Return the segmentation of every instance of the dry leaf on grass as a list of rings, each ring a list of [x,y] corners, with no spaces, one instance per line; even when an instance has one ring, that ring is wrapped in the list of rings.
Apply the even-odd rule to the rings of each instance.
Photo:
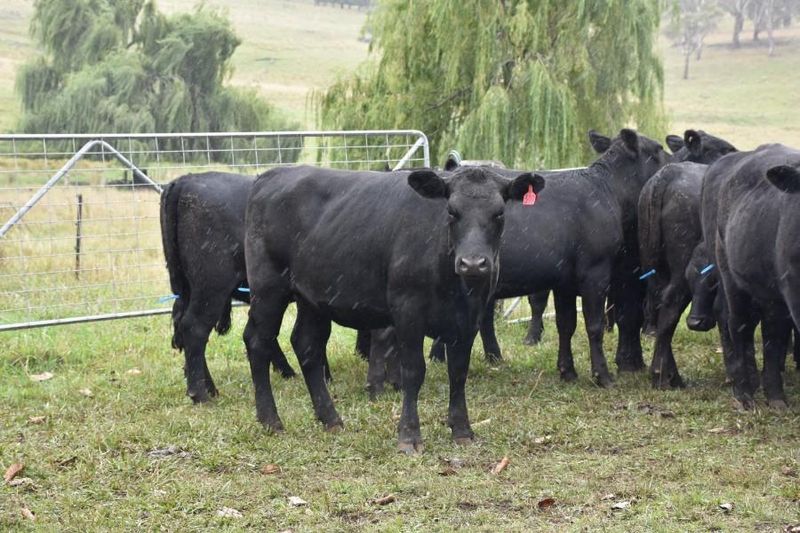
[[[79,393],[87,397],[93,397],[93,393],[90,389],[86,388],[82,388],[78,390]]]
[[[795,524],[797,525],[788,525],[784,528],[784,532],[789,533],[800,533],[800,524]]]
[[[281,472],[280,466],[273,464],[267,464],[260,469],[261,474],[266,475],[272,475],[277,474]]]
[[[498,463],[492,468],[491,472],[494,476],[502,472],[509,465],[510,461],[508,457],[503,457],[499,463]]]
[[[545,510],[555,505],[556,501],[554,498],[546,498],[541,500],[537,503],[538,510]]]
[[[456,475],[456,470],[450,466],[445,466],[443,469],[438,472],[438,475],[443,476],[449,476]]]
[[[616,494],[612,493],[607,493],[600,498],[602,502],[603,501],[607,501],[616,499]]]
[[[549,435],[544,435],[546,436],[535,437],[532,442],[535,444],[539,445],[547,443],[551,441],[553,436]]]
[[[7,484],[12,480],[25,469],[25,465],[21,463],[14,463],[7,468],[4,475],[4,480]]]
[[[781,469],[781,473],[785,476],[790,477],[797,477],[797,473],[795,469],[791,467],[787,466],[783,466]]]
[[[20,509],[20,511],[23,517],[29,520],[34,521],[37,519],[31,510],[25,507],[24,507]]]
[[[32,416],[28,418],[28,423],[33,424],[41,424],[45,422],[46,420],[46,416]]]
[[[32,479],[27,477],[18,477],[8,482],[9,487],[29,487],[33,488],[34,484]]]
[[[396,496],[392,494],[387,495],[374,499],[370,502],[377,505],[386,505],[392,503],[396,501]]]
[[[54,376],[55,375],[49,372],[42,372],[44,373],[37,374],[33,374],[29,376],[32,381],[39,382],[45,381],[53,378]]]
[[[141,375],[142,373],[142,371],[140,369],[136,368],[132,368],[128,370],[127,371],[126,373],[130,375]]]
[[[472,426],[473,428],[476,427],[482,426],[491,423],[491,418],[474,423]]]
[[[613,510],[624,510],[630,507],[631,505],[631,501],[625,500],[613,504],[611,508]]]
[[[723,511],[725,512],[729,512],[733,510],[734,505],[731,503],[726,503],[728,502],[719,504],[719,508]]]
[[[225,518],[240,518],[243,516],[241,512],[235,509],[227,507],[223,507],[216,512],[217,516]]]
[[[301,498],[296,496],[290,496],[288,499],[290,505],[294,507],[296,507],[308,505],[308,502],[307,502]]]
[[[172,445],[162,448],[154,449],[148,452],[148,456],[152,458],[163,458],[172,456],[176,456],[180,458],[187,458],[191,457],[191,453],[184,451],[180,447]]]

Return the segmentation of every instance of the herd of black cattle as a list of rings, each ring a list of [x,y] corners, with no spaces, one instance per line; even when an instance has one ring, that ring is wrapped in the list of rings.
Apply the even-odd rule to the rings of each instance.
[[[770,407],[785,407],[782,377],[792,332],[800,323],[800,152],[775,143],[742,153],[723,140],[691,129],[683,137],[668,136],[669,155],[658,142],[624,128],[614,140],[591,131],[588,138],[599,157],[586,169],[530,172],[507,170],[498,165],[448,164],[444,170],[421,169],[384,172],[335,170],[306,166],[274,168],[255,179],[223,172],[183,176],[165,187],[161,202],[162,239],[173,293],[174,347],[184,351],[188,395],[198,403],[218,394],[204,358],[211,329],[224,333],[230,328],[231,299],[251,304],[244,337],[255,390],[257,419],[271,431],[282,430],[270,383],[270,363],[286,377],[295,375],[277,341],[287,304],[296,302],[297,316],[290,338],[318,418],[329,431],[343,426],[325,383],[330,376],[325,352],[332,321],[359,330],[358,349],[369,357],[368,386],[372,395],[382,391],[385,380],[403,390],[398,447],[409,454],[423,448],[416,403],[425,374],[424,337],[435,339],[432,355],[446,359],[450,384],[448,422],[457,443],[473,439],[466,406],[465,387],[472,345],[479,330],[488,359],[502,358],[493,326],[495,299],[529,295],[535,316],[526,342],[535,343],[541,337],[541,311],[553,291],[559,341],[557,366],[563,381],[576,380],[571,344],[577,318],[576,298],[580,295],[590,350],[592,377],[601,387],[613,384],[602,347],[608,308],[618,329],[617,370],[644,370],[641,330],[655,331],[656,343],[650,370],[653,387],[684,387],[671,347],[674,330],[690,301],[689,328],[706,331],[718,325],[726,369],[736,400],[750,409],[760,383]],[[761,322],[764,366],[760,378],[755,362],[754,329]],[[797,336],[793,356],[800,365]]]

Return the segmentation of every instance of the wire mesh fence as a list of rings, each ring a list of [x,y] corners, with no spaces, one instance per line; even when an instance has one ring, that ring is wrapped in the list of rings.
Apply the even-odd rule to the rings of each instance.
[[[339,168],[381,170],[430,165],[427,139],[420,131],[387,131],[329,132],[283,132],[216,134],[114,135],[0,135],[0,223],[5,223],[0,229],[0,330],[165,313],[171,309],[171,302],[161,298],[170,293],[161,244],[159,217],[159,186],[183,174],[217,170],[255,176],[273,166],[303,163]]]

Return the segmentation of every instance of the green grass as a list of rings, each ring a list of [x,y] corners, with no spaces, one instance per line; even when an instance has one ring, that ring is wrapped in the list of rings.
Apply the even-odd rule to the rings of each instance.
[[[23,462],[33,487],[0,487],[0,529],[91,530],[108,528],[190,530],[212,527],[234,530],[249,527],[270,530],[451,530],[457,527],[491,530],[748,530],[776,531],[800,517],[800,479],[781,470],[800,471],[800,416],[797,372],[787,371],[787,392],[793,406],[786,413],[734,411],[711,335],[678,332],[677,358],[690,387],[683,391],[653,391],[644,375],[622,375],[612,390],[597,389],[588,379],[587,346],[580,328],[574,349],[581,378],[577,384],[562,384],[555,369],[556,348],[554,324],[548,321],[544,344],[534,349],[520,345],[524,325],[502,325],[499,330],[509,362],[492,369],[475,350],[467,397],[478,440],[469,448],[452,445],[445,425],[447,382],[445,367],[430,363],[419,409],[427,451],[417,458],[395,453],[395,418],[400,408],[400,394],[392,392],[370,404],[364,389],[366,364],[352,354],[353,333],[336,328],[329,348],[335,381],[331,387],[346,430],[336,435],[326,434],[315,420],[303,380],[273,378],[278,407],[288,431],[280,436],[268,435],[255,421],[249,372],[240,337],[245,314],[237,310],[231,335],[211,339],[209,361],[222,396],[208,406],[193,406],[185,396],[181,357],[170,350],[168,317],[4,334],[0,369],[0,464]],[[191,456],[152,459],[147,452],[173,444]],[[488,470],[505,455],[511,459],[508,469],[495,477]],[[226,519],[215,516],[223,506],[240,510],[242,519]],[[454,457],[464,462],[453,476],[439,475]],[[391,492],[398,501],[381,508],[370,501]],[[48,370],[55,378],[36,384],[27,376]],[[547,496],[556,499],[556,506],[540,512],[536,504]],[[266,463],[282,467],[278,476],[258,473]],[[307,507],[291,508],[287,497],[298,496],[310,503]],[[629,509],[615,512],[610,507],[621,500],[634,501]],[[20,516],[22,506],[37,514],[35,525]],[[718,509],[723,501],[735,504],[730,514]],[[47,416],[43,425],[29,422],[33,416]],[[612,335],[605,344],[610,357],[615,343]],[[78,392],[85,387],[93,392],[91,399]]]
[[[445,367],[431,363],[419,406],[426,452],[417,458],[395,453],[395,428],[401,395],[393,392],[370,404],[364,389],[366,364],[352,354],[353,333],[336,327],[329,350],[335,379],[332,388],[346,431],[329,436],[316,423],[302,379],[273,379],[279,410],[288,431],[280,436],[268,435],[255,421],[251,382],[241,338],[245,312],[236,310],[230,335],[211,339],[208,360],[222,397],[206,406],[193,406],[185,396],[181,356],[170,350],[168,317],[0,333],[0,469],[23,461],[32,486],[0,486],[0,530],[241,530],[449,530],[462,527],[476,530],[777,531],[800,520],[800,378],[791,365],[785,376],[790,409],[782,414],[762,408],[750,414],[734,410],[722,370],[715,335],[691,333],[681,324],[675,342],[676,357],[689,387],[682,391],[652,391],[645,375],[622,375],[612,390],[597,389],[588,379],[588,347],[580,326],[574,344],[580,382],[567,386],[557,379],[555,324],[550,320],[541,347],[522,347],[523,324],[497,327],[508,361],[496,369],[487,365],[476,348],[466,393],[477,439],[470,448],[453,445],[446,427],[447,381]],[[701,63],[692,63],[691,80],[682,81],[679,52],[666,47],[666,102],[674,132],[698,126],[746,148],[777,140],[800,147],[795,89],[800,81],[800,32],[782,29],[776,58],[768,59],[764,48],[727,49],[727,28],[710,40]],[[209,5],[227,5],[245,42],[236,53],[233,83],[255,87],[295,119],[314,125],[305,112],[308,89],[323,87],[366,57],[366,46],[356,40],[364,13],[274,0],[207,1]],[[6,0],[0,8],[0,128],[12,129],[19,111],[12,89],[14,68],[33,52],[25,32],[32,3],[26,0]],[[148,452],[173,444],[188,452],[188,457],[150,458]],[[191,6],[192,0],[162,0],[159,5],[170,11]],[[463,465],[453,475],[441,476],[447,461],[458,457]],[[488,470],[505,455],[511,465],[497,477]],[[242,519],[216,517],[222,506],[240,510]],[[397,502],[381,507],[370,501],[391,492]],[[261,467],[272,462],[282,467],[279,475],[262,475]],[[29,375],[52,371],[54,379],[36,384]],[[613,361],[615,334],[606,338],[606,355]],[[290,507],[289,495],[308,500],[308,507]],[[622,500],[634,502],[627,510],[614,511],[611,506]],[[557,503],[541,511],[536,503],[551,496]],[[24,506],[37,515],[34,524],[19,514]],[[281,343],[287,351],[290,316]],[[735,504],[731,513],[717,507],[722,502]],[[35,416],[47,417],[42,425],[29,422]],[[644,339],[648,359],[653,342]]]

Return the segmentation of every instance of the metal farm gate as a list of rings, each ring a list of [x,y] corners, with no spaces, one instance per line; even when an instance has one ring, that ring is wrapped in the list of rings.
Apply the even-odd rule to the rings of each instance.
[[[338,168],[383,170],[415,166],[430,166],[429,147],[424,133],[413,130],[378,131],[223,133],[184,134],[42,135],[0,135],[0,223],[4,223],[0,230],[0,331],[51,325],[170,313],[172,304],[160,237],[159,204],[161,185],[181,175],[214,170],[234,172],[254,176],[273,166],[302,163]]]

